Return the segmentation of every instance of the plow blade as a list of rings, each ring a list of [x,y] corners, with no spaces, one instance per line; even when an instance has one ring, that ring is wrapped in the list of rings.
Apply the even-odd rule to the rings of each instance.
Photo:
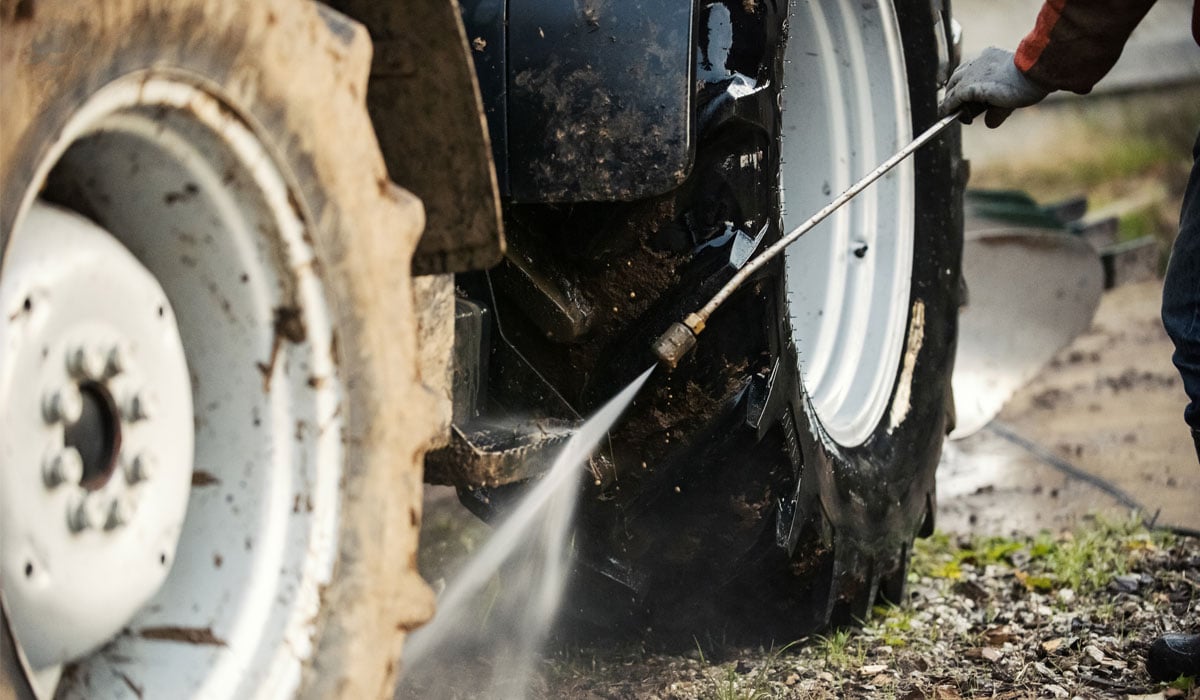
[[[1027,383],[1061,349],[1090,327],[1104,288],[1104,272],[1098,252],[1083,238],[1059,231],[1014,227],[998,227],[966,232],[962,271],[968,287],[967,301],[961,312],[955,370],[952,380],[957,420],[951,439],[964,438],[985,426],[1020,387]]]

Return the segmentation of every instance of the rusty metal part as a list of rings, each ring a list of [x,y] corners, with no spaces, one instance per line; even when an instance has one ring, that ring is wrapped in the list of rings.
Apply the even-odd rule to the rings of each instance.
[[[579,295],[571,295],[550,276],[545,273],[546,265],[535,266],[516,250],[512,250],[495,272],[496,283],[504,295],[519,301],[528,318],[550,339],[560,342],[572,342],[581,338],[591,327],[594,315],[591,305]]]
[[[412,272],[418,275],[461,272],[489,268],[500,261],[504,246],[496,176],[479,91],[457,0],[414,0],[410,2],[376,2],[372,0],[334,0],[328,4],[367,26],[375,48],[367,94],[368,108],[390,176],[421,199],[426,209],[426,227],[413,259]]]
[[[452,485],[459,487],[492,487],[524,480],[542,473],[550,467],[559,447],[565,444],[578,426],[576,422],[551,419],[544,419],[530,423],[520,424],[454,427],[448,447],[427,454],[425,479],[428,483]]]

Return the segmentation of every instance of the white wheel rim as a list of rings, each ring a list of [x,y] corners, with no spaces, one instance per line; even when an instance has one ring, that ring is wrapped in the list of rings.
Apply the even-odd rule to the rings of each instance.
[[[300,209],[292,178],[252,126],[206,88],[178,76],[156,74],[125,77],[94,94],[73,117],[39,171],[35,184],[50,177],[47,189],[83,205],[162,287],[173,309],[193,389],[194,474],[187,474],[186,515],[168,576],[146,606],[114,629],[120,634],[80,659],[78,649],[66,650],[52,663],[39,658],[38,680],[53,682],[58,662],[72,663],[57,692],[76,697],[124,696],[132,690],[147,697],[290,695],[298,686],[303,661],[310,656],[321,587],[329,581],[337,548],[343,393],[334,354],[336,342],[315,256],[303,223],[313,215]],[[0,330],[0,406],[12,406],[9,363],[22,338]],[[12,252],[35,205],[36,185],[28,192],[8,250]],[[3,521],[4,558],[10,541],[31,525]],[[38,468],[4,455],[4,474]],[[3,279],[17,278],[14,259],[5,253]],[[5,598],[15,619],[22,614],[10,595],[6,568]],[[28,635],[13,624],[18,644]]]
[[[838,444],[858,446],[870,437],[886,411],[896,381],[907,319],[914,233],[914,174],[910,159],[785,251],[786,312],[806,389],[824,431]],[[911,117],[903,52],[894,7],[887,0],[871,5],[847,0],[796,0],[791,3],[782,95],[781,188],[784,232],[791,230],[911,139]]]

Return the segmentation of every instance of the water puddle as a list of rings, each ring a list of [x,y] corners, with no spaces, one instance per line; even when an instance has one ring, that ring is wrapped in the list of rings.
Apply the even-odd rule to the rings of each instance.
[[[591,417],[566,444],[547,473],[452,580],[439,598],[435,619],[411,636],[404,648],[404,672],[396,698],[523,698],[527,695],[543,643],[557,613],[569,570],[573,518],[584,470],[582,466],[649,377],[653,367],[641,375]]]

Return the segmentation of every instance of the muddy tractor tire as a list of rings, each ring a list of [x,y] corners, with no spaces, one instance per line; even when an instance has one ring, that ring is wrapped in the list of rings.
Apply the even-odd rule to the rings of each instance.
[[[54,0],[0,2],[0,78],[6,102],[0,125],[0,594],[12,643],[0,646],[5,673],[20,667],[25,677],[0,694],[20,693],[24,681],[43,697],[247,697],[261,694],[356,698],[391,696],[404,633],[430,616],[434,598],[415,570],[423,453],[434,432],[432,396],[420,383],[410,262],[425,219],[420,201],[389,181],[364,104],[371,51],[365,29],[335,12],[308,1],[121,0],[88,7]]]
[[[912,540],[932,527],[935,467],[951,420],[949,394],[959,302],[963,166],[955,127],[811,233],[742,288],[711,317],[695,351],[672,372],[660,368],[612,436],[612,469],[599,468],[582,502],[578,546],[584,572],[581,578],[581,615],[622,609],[629,624],[690,634],[724,624],[789,639],[835,622],[866,618],[877,598],[900,598]],[[652,364],[651,343],[670,324],[702,306],[750,257],[790,230],[937,119],[937,90],[948,69],[944,16],[927,0],[886,0],[878,3],[738,2],[707,3],[700,8],[695,166],[681,188],[630,204],[508,205],[505,214],[511,251],[537,263],[549,260],[540,271],[594,311],[588,336],[567,344],[522,317],[522,299],[501,293],[496,305],[508,336],[561,394],[586,414]],[[465,492],[467,502],[504,500],[504,488]]]

